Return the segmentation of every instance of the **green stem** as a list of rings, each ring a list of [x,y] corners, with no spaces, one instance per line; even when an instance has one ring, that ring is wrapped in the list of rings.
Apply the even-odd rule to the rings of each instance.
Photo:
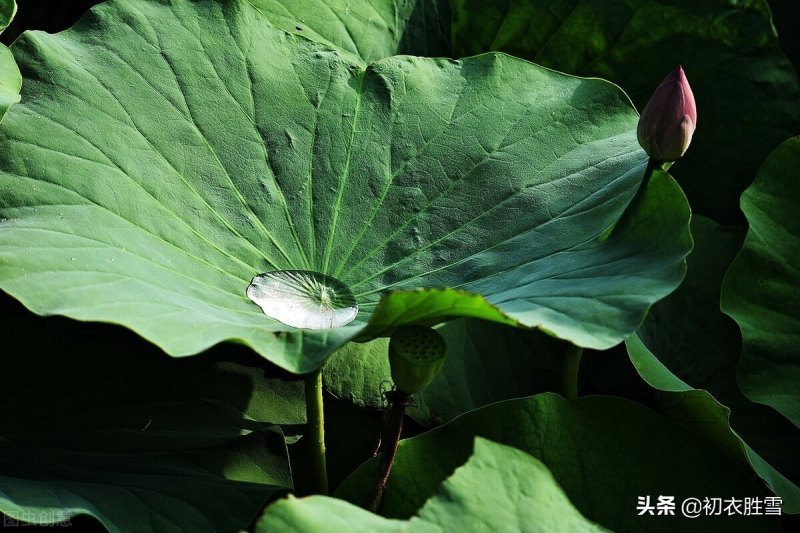
[[[583,348],[574,345],[570,345],[565,353],[563,365],[563,389],[564,397],[568,399],[573,399],[577,397],[578,393],[578,381],[581,358],[583,352]]]
[[[326,461],[324,426],[324,411],[322,377],[321,369],[313,373],[309,374],[305,377],[305,392],[307,419],[308,458],[312,476],[312,493],[327,495],[329,492]]]

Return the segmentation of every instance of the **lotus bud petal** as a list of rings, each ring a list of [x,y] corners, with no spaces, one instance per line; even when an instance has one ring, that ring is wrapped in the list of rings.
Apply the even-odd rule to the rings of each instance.
[[[391,336],[389,347],[389,356],[392,378],[398,390],[409,395],[417,393],[429,385],[441,369],[445,361],[446,349],[446,343],[442,336],[430,327],[412,325],[398,328]]]
[[[688,148],[697,124],[696,104],[692,91],[682,67],[679,66],[660,84],[645,107],[640,117],[637,130],[638,141],[652,159],[657,162],[672,162],[682,157]]]

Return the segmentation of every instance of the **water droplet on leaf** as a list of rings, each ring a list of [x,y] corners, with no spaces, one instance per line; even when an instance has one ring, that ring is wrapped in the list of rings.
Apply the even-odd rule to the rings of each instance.
[[[255,276],[247,289],[247,297],[259,306],[267,316],[292,327],[310,329],[325,329],[343,326],[354,320],[358,312],[358,306],[355,298],[349,288],[337,279],[317,272],[297,270],[285,270],[264,273]]]

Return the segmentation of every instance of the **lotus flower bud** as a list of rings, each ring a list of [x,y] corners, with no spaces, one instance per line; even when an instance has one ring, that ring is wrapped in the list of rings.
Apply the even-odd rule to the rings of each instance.
[[[639,119],[637,131],[638,141],[652,159],[657,162],[672,162],[682,157],[688,148],[697,124],[696,106],[694,97],[682,67],[678,66],[658,87],[644,109]]]
[[[441,369],[445,360],[446,344],[442,336],[430,327],[412,325],[400,327],[392,334],[389,346],[389,356],[392,378],[398,390],[409,395],[417,393],[429,385]]]

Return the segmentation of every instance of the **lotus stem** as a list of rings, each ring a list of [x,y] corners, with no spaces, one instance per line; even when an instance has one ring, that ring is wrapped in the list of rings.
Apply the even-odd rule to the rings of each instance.
[[[378,474],[369,495],[369,510],[375,514],[379,513],[383,505],[386,489],[393,465],[402,431],[406,406],[410,403],[411,395],[397,390],[386,394],[390,403],[384,421],[381,433],[381,456]]]
[[[658,169],[663,169],[663,165],[659,163],[652,158],[649,158],[642,180],[639,185],[635,194],[629,205],[626,209],[626,212],[629,211],[641,201],[654,172]]]
[[[578,395],[578,382],[581,358],[582,358],[583,348],[571,344],[567,349],[565,353],[563,365],[563,394],[566,399],[575,399]]]
[[[307,432],[309,460],[309,464],[312,474],[311,487],[313,493],[327,495],[329,491],[326,458],[324,424],[324,408],[322,378],[322,373],[321,369],[305,376],[305,393],[307,420]]]

